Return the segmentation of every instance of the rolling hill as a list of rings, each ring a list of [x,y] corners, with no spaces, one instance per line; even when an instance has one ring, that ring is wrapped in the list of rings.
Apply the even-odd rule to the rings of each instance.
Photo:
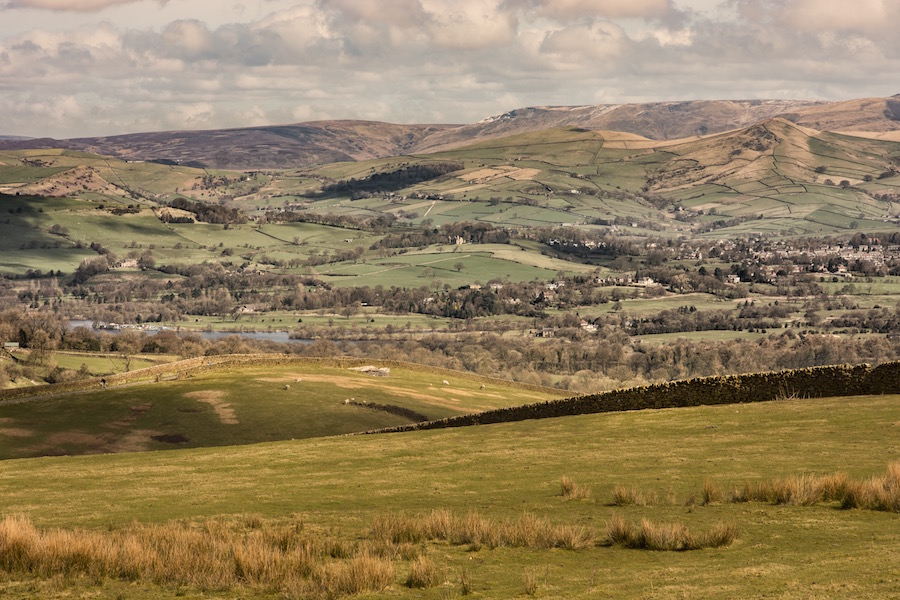
[[[399,125],[362,121],[322,121],[292,125],[197,131],[152,132],[105,137],[64,140],[43,139],[7,142],[0,142],[0,149],[32,149],[61,148],[111,156],[124,160],[157,161],[204,168],[245,170],[252,169],[276,169],[343,161],[351,161],[403,154],[414,148],[423,138],[449,126],[435,125]]]
[[[817,131],[777,117],[740,129],[682,140],[656,141],[626,133],[568,128],[530,132],[489,140],[452,150],[408,158],[328,166],[309,172],[330,180],[360,179],[413,162],[454,161],[464,167],[446,176],[395,191],[393,196],[342,203],[339,210],[365,214],[382,210],[401,211],[414,219],[428,217],[438,224],[469,211],[475,220],[507,225],[613,224],[667,231],[700,232],[715,229],[719,234],[765,232],[795,235],[844,231],[854,228],[870,230],[893,230],[898,216],[896,200],[900,187],[900,146],[895,142]],[[396,197],[410,197],[409,204],[400,203]],[[414,198],[429,198],[424,204]]]
[[[0,394],[0,460],[32,456],[93,454],[229,445],[339,435],[562,397],[562,392],[483,378],[469,374],[404,365],[346,361],[320,361],[273,356],[197,359],[159,366],[110,379],[111,386],[102,390],[96,378],[69,391],[36,387],[28,391],[35,395],[25,397],[20,389]]]
[[[430,153],[469,145],[475,142],[554,128],[569,127],[626,132],[657,140],[673,140],[743,128],[779,116],[806,127],[833,132],[886,132],[900,129],[900,99],[894,97],[831,102],[795,100],[750,100],[688,101],[582,106],[548,106],[521,108],[463,125],[399,125],[362,121],[324,121],[286,125],[200,131],[151,132],[105,137],[64,140],[42,139],[0,141],[0,149],[31,149],[64,148],[111,156],[127,160],[154,160],[210,168],[243,170],[293,168],[342,161],[353,161],[415,153]]]

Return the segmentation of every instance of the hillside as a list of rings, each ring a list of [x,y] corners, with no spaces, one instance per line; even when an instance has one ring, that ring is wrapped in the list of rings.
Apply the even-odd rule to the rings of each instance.
[[[900,99],[894,97],[832,102],[796,100],[754,100],[686,101],[578,106],[547,106],[520,108],[464,125],[403,125],[351,120],[323,121],[286,125],[200,131],[151,132],[98,138],[7,140],[0,139],[0,149],[10,150],[64,148],[111,156],[126,160],[156,160],[199,167],[242,170],[293,168],[343,161],[355,161],[417,153],[430,153],[523,133],[566,127],[625,132],[660,141],[673,140],[743,128],[779,116],[801,125],[821,131],[842,132],[888,132],[900,129]]]
[[[815,595],[819,597],[889,597],[895,590],[892,574],[900,547],[895,514],[861,508],[843,511],[836,501],[804,502],[803,497],[731,502],[730,492],[771,483],[790,490],[840,471],[852,482],[880,476],[898,456],[895,424],[900,418],[896,396],[870,396],[856,398],[798,399],[762,404],[593,415],[431,432],[289,441],[249,446],[150,453],[5,461],[2,497],[6,514],[25,516],[49,536],[55,528],[116,539],[134,532],[140,539],[190,543],[193,568],[179,570],[184,554],[171,551],[165,578],[140,571],[78,574],[93,554],[86,550],[76,560],[58,562],[73,576],[44,575],[9,566],[3,584],[4,596],[17,599],[39,596],[143,597],[304,597],[294,588],[270,587],[255,557],[265,557],[271,570],[291,548],[306,549],[306,562],[293,571],[304,580],[316,580],[324,568],[336,578],[347,568],[386,563],[359,560],[367,551],[391,564],[388,575],[364,597],[441,598],[469,595],[485,598],[526,597],[530,577],[538,597],[594,598],[681,597],[711,598]],[[664,535],[666,523],[699,534],[725,522],[737,528],[737,539],[724,547],[672,552],[642,550],[604,542],[608,523],[616,518]],[[201,554],[208,551],[202,532],[215,532],[217,545],[236,535],[247,544],[223,553],[218,579],[204,585]],[[439,573],[420,588],[406,584],[419,557]],[[513,545],[495,542],[504,522],[521,523],[524,537]],[[552,525],[568,542],[553,548],[539,536]],[[562,495],[563,477],[589,493],[575,498]],[[417,524],[434,523],[435,534],[417,533]],[[24,547],[31,529],[21,526],[16,540]],[[449,527],[460,519],[471,527],[458,534]],[[335,597],[353,596],[353,590],[333,593]]]
[[[438,225],[469,211],[478,220],[509,225],[601,224],[662,231],[704,232],[711,228],[719,234],[761,232],[792,235],[845,231],[851,229],[892,230],[899,214],[895,200],[900,189],[900,147],[898,143],[816,131],[775,117],[750,126],[713,135],[661,142],[628,134],[570,128],[518,134],[411,159],[426,164],[430,161],[451,161],[463,165],[463,169],[435,180],[396,190],[381,203],[377,197],[342,205],[342,210],[365,214],[380,210],[402,211],[407,217],[430,219]],[[309,172],[320,178],[343,180],[368,177],[371,173],[388,171],[411,160],[407,159],[328,166]]]
[[[33,456],[95,454],[243,444],[338,435],[528,403],[561,397],[561,392],[497,381],[462,373],[393,364],[305,360],[274,356],[218,358],[208,367],[207,359],[179,362],[110,378],[110,386],[102,390],[98,378],[73,386],[75,391],[68,392],[39,387],[0,393],[0,460]]]
[[[491,139],[550,128],[575,127],[597,130],[610,130],[630,133],[656,140],[679,139],[697,135],[705,135],[748,126],[784,113],[818,104],[804,101],[765,100],[761,101],[696,101],[565,107],[533,107],[520,109],[487,118],[476,123],[435,133],[419,144],[415,150],[419,152],[447,149],[480,140]]]
[[[892,132],[900,129],[900,94],[887,98],[870,98],[820,104],[795,111],[783,113],[781,116],[800,125],[823,131],[840,132]]]
[[[246,170],[255,169],[275,169],[334,162],[363,160],[406,153],[425,137],[447,127],[440,125],[399,125],[362,121],[321,121],[293,125],[258,127],[221,130],[154,132],[105,137],[64,140],[41,139],[0,143],[0,148],[20,150],[26,149],[63,148],[116,157],[123,160],[161,161],[203,168]]]

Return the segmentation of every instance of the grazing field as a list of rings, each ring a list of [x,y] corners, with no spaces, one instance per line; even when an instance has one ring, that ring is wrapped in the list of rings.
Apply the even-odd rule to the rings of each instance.
[[[92,390],[59,396],[0,402],[0,458],[52,455],[142,451],[189,447],[217,446],[337,435],[558,398],[563,392],[534,389],[462,374],[428,372],[412,368],[360,369],[298,362],[289,366],[236,367],[193,374],[179,379],[101,389],[99,379]],[[37,387],[35,394],[48,393]]]
[[[50,545],[56,527],[75,531],[69,539],[96,539],[100,547],[117,548],[118,540],[130,540],[132,570],[112,575],[84,555],[45,567],[23,555],[33,574],[5,561],[0,588],[10,598],[56,595],[141,598],[186,597],[254,598],[340,596],[361,592],[371,598],[540,597],[590,598],[889,597],[895,593],[900,547],[896,513],[866,508],[841,509],[841,501],[822,496],[810,502],[765,496],[734,502],[730,490],[776,488],[796,475],[824,476],[844,471],[846,485],[883,475],[900,456],[897,431],[900,409],[897,396],[871,396],[594,415],[408,434],[326,438],[158,453],[12,460],[1,465],[3,516],[20,515],[0,528],[0,543],[31,549],[42,534]],[[186,557],[161,572],[140,569],[138,549],[191,540],[197,553],[191,564],[206,564],[204,530],[236,549],[209,550],[217,582],[178,569]],[[289,550],[305,548],[305,572],[288,587],[266,578],[265,573],[301,556]],[[677,541],[707,539],[716,533],[724,546],[692,550]],[[667,540],[682,551],[642,550]]]

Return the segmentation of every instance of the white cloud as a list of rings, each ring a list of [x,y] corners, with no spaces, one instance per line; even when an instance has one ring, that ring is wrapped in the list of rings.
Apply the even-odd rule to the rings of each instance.
[[[171,49],[177,49],[177,53],[192,58],[197,58],[210,52],[213,44],[210,33],[204,24],[195,20],[183,20],[171,23],[162,33],[161,42]]]
[[[831,0],[616,0],[265,0],[245,5],[246,19],[233,1],[190,0],[106,2],[103,13],[57,13],[34,10],[38,3],[20,1],[16,16],[28,14],[33,23],[0,28],[0,130],[1,134],[68,137],[173,128],[225,127],[326,118],[371,118],[396,122],[468,122],[525,105],[569,104],[698,98],[753,98],[779,96],[830,98],[893,94],[900,75],[900,36],[893,35],[891,23],[900,22],[900,1],[859,0],[858,11],[879,23],[846,13],[845,4]],[[65,3],[86,9],[88,2]],[[37,15],[54,24],[43,26]]]
[[[900,15],[900,5],[894,0],[854,0],[850,2],[843,0],[796,0],[788,3],[783,3],[778,12],[778,19],[788,26],[806,31],[842,31],[865,32],[882,31],[889,28],[895,35]]]
[[[608,60],[618,55],[622,52],[627,41],[627,36],[622,28],[610,22],[602,21],[584,25],[575,25],[561,29],[550,31],[546,36],[540,48],[541,52],[552,55],[561,67],[570,66],[576,64],[589,64],[599,60]]]
[[[436,45],[449,48],[462,49],[484,48],[509,43],[515,38],[517,30],[517,21],[514,13],[504,8],[499,0],[459,0],[449,3],[444,0],[423,0],[423,7],[427,12],[429,20],[427,28],[431,38]]]

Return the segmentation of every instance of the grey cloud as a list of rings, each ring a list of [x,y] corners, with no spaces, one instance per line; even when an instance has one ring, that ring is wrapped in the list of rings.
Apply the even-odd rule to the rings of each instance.
[[[13,51],[22,53],[23,54],[35,54],[41,52],[41,47],[36,44],[30,40],[25,40],[21,42],[10,46]]]
[[[671,0],[508,0],[509,5],[534,11],[541,16],[561,21],[581,20],[587,18],[662,18],[674,11]]]
[[[143,1],[141,0],[10,0],[2,7],[12,9],[36,9],[69,12],[96,12],[112,6],[128,4]],[[155,0],[163,5],[167,0]]]

